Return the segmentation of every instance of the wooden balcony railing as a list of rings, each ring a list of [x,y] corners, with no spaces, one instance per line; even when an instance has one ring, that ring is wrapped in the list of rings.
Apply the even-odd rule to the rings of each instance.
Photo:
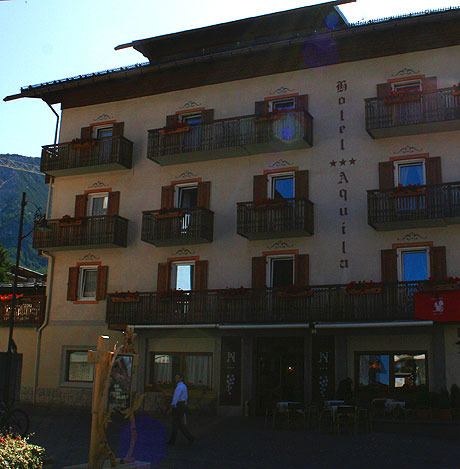
[[[313,203],[307,199],[283,199],[279,201],[273,201],[267,204],[250,202],[242,202],[237,204],[237,233],[251,240],[264,239],[270,239],[276,237],[285,237],[308,236],[313,235],[314,227]]]
[[[106,137],[95,139],[95,144],[86,148],[79,148],[70,142],[53,145],[42,146],[41,167],[41,171],[52,176],[59,176],[97,172],[108,171],[120,169],[130,169],[132,165],[133,143],[124,137],[119,136],[115,137]]]
[[[213,227],[214,213],[208,209],[202,208],[187,208],[161,215],[159,210],[143,212],[141,240],[157,246],[169,246],[187,244],[193,244],[208,243],[213,241]]]
[[[368,190],[368,224],[378,231],[401,229],[415,227],[422,227],[443,226],[460,223],[460,182],[454,182],[445,184],[421,186],[416,192],[404,194],[395,194],[394,190]]]
[[[147,157],[161,165],[168,165],[181,163],[272,152],[277,152],[302,148],[310,148],[313,144],[313,118],[307,111],[291,111],[273,119],[260,119],[254,115],[217,120],[208,124],[192,124],[189,131],[170,135],[163,135],[162,129],[149,130]]]
[[[272,289],[258,290],[247,289],[241,296],[229,297],[217,290],[195,291],[184,292],[179,296],[168,296],[163,293],[154,292],[136,293],[132,301],[122,302],[116,301],[117,294],[109,294],[107,300],[106,320],[109,325],[158,325],[243,324],[270,324],[328,322],[381,321],[414,320],[414,295],[417,283],[401,282],[397,284],[384,284],[381,293],[354,295],[345,293],[346,285],[311,286],[313,292],[312,296],[280,297],[277,291]]]
[[[447,88],[428,92],[424,92],[419,100],[393,104],[382,98],[370,98],[365,100],[366,130],[373,138],[381,138],[435,132],[451,131],[460,129],[460,94],[456,94],[454,88]]]
[[[61,221],[56,219],[52,220],[47,220],[48,225],[52,228],[52,231],[46,232],[35,229],[33,237],[33,247],[37,249],[52,250],[86,249],[93,248],[127,247],[127,242],[128,220],[117,215],[106,215],[104,216],[97,216],[85,217],[81,219],[81,224],[70,224],[70,226],[62,225]]]
[[[14,318],[14,326],[32,326],[39,327],[43,322],[46,303],[46,295],[29,295],[25,294],[24,296],[17,299],[16,302]],[[8,327],[11,313],[11,301],[0,301],[0,326]]]

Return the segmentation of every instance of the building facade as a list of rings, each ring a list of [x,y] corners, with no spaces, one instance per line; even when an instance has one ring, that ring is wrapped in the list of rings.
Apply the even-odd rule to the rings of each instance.
[[[42,167],[52,186],[51,233],[35,232],[34,246],[50,255],[47,313],[38,344],[36,330],[23,328],[14,334],[19,350],[24,352],[23,398],[45,402],[90,405],[93,372],[85,357],[102,333],[116,341],[126,326],[134,327],[140,359],[137,389],[147,393],[147,409],[161,408],[172,391],[174,373],[185,373],[194,405],[204,411],[240,415],[246,401],[259,413],[276,400],[309,401],[333,397],[339,382],[349,376],[361,397],[410,396],[423,389],[438,391],[460,381],[458,345],[460,312],[458,281],[446,279],[459,276],[460,169],[458,144],[460,131],[460,44],[460,13],[457,9],[361,25],[348,25],[331,3],[130,43],[150,60],[147,64],[22,89],[16,97],[35,96],[63,106],[58,144],[43,146]],[[0,330],[2,343],[8,331]]]

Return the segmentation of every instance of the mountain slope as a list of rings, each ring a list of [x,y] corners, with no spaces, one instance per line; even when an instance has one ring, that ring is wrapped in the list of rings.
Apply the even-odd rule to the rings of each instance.
[[[26,234],[32,229],[34,216],[36,209],[33,203],[42,208],[43,214],[46,209],[48,187],[44,182],[44,176],[8,168],[0,166],[0,242],[8,251],[10,261],[15,264],[17,240],[22,196],[22,192],[26,192],[26,199],[32,203],[26,204],[23,233]],[[37,251],[32,248],[32,234],[23,240],[21,252],[21,265],[30,269],[43,272],[46,270],[47,260],[37,255]],[[39,165],[39,159],[9,154],[0,154],[16,161]]]

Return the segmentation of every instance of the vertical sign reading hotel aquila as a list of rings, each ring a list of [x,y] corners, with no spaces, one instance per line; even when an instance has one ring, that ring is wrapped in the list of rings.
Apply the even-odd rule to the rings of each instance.
[[[234,405],[236,406],[241,404],[241,337],[221,337],[221,364],[220,387],[220,405]]]

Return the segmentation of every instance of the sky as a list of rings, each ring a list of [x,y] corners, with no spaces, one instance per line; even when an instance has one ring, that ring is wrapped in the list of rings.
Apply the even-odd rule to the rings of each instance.
[[[306,6],[324,2],[311,0],[285,0],[281,2],[273,0],[234,0],[230,2],[175,0],[72,0],[0,0],[0,154],[8,153],[36,157],[40,156],[41,146],[53,143],[56,118],[46,104],[39,99],[28,98],[7,102],[2,101],[5,96],[20,93],[20,87],[148,61],[145,57],[131,48],[118,51],[113,50],[115,46],[135,40]],[[358,0],[354,4],[342,5],[341,10],[350,22],[365,21],[372,19],[453,6],[460,6],[460,0]],[[60,110],[59,105],[55,105],[56,112]]]

